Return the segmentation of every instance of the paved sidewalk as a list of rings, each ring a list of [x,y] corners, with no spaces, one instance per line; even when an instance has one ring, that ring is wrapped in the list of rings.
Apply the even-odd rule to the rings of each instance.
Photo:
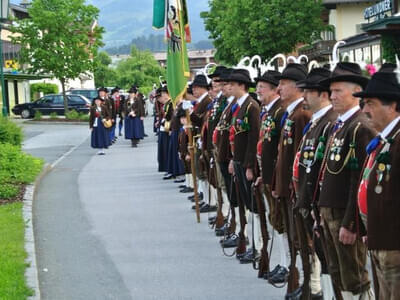
[[[40,285],[43,299],[209,299],[282,299],[286,289],[276,289],[257,277],[257,272],[249,265],[240,265],[236,259],[224,257],[216,237],[207,225],[207,214],[202,214],[202,223],[197,225],[194,212],[190,208],[192,203],[185,199],[187,195],[178,193],[177,183],[162,181],[162,174],[157,172],[156,151],[156,138],[150,130],[151,118],[145,120],[149,136],[135,150],[129,147],[129,142],[120,138],[117,143],[108,150],[106,156],[97,156],[87,141],[61,161],[43,181],[39,188],[34,209],[34,222],[37,245]],[[279,251],[274,249],[273,261]]]

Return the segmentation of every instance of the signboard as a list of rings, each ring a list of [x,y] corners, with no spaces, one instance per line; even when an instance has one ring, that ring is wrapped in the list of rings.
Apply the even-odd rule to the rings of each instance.
[[[384,0],[376,4],[365,9],[364,14],[364,19],[368,20],[369,19],[373,17],[377,17],[379,19],[383,17],[385,12],[392,11],[393,3],[392,5],[392,0]]]

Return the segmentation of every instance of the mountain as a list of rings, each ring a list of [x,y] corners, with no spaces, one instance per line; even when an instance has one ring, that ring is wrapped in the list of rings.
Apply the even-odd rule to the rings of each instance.
[[[132,39],[153,34],[157,35],[164,33],[161,31],[157,31],[152,28],[153,0],[86,0],[87,3],[92,4],[100,9],[99,24],[105,28],[105,33],[103,39],[105,43],[105,48],[113,47],[130,44]],[[208,0],[187,0],[189,12],[189,20],[192,32],[192,38],[194,43],[200,41],[208,39],[208,34],[205,30],[203,21],[200,17],[200,12],[208,10]],[[23,0],[11,0],[10,3],[19,4]]]
[[[157,31],[152,28],[152,18],[153,0],[88,0],[87,2],[92,4],[100,9],[100,15],[99,22],[101,26],[105,27],[106,31],[104,35],[105,48],[118,46],[130,43],[135,38],[152,34],[162,34],[162,31]],[[208,10],[208,0],[197,0],[195,1],[188,1],[189,15],[189,20],[192,32],[193,42],[197,42],[208,38],[208,34],[205,30],[203,21],[200,17],[200,12]]]

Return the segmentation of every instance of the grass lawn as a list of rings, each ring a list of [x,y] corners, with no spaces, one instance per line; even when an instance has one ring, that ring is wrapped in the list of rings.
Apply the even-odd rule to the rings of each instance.
[[[24,230],[25,226],[22,214],[22,209],[23,203],[20,202],[10,203],[11,204],[0,205],[0,300],[23,300],[34,293],[27,287],[24,275],[26,265],[25,261],[26,255],[24,248]]]

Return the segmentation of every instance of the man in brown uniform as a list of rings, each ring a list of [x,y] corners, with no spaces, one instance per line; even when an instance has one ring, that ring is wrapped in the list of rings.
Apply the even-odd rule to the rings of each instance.
[[[202,151],[202,145],[201,134],[206,116],[208,106],[212,101],[208,94],[209,84],[205,75],[197,75],[194,79],[192,84],[193,94],[197,99],[192,111],[191,110],[190,116],[193,127],[193,136],[196,143],[196,148],[195,163],[197,172],[196,174],[199,181],[199,189],[203,195],[204,200],[208,200],[208,185],[207,181],[208,173],[208,168],[209,168],[207,160],[205,160]],[[202,202],[200,207],[206,204]],[[195,209],[195,205],[191,208]]]
[[[278,146],[281,130],[280,121],[284,113],[285,109],[278,93],[279,79],[276,77],[282,74],[276,71],[267,71],[260,77],[256,78],[257,86],[256,92],[262,104],[262,108],[260,116],[260,132],[257,150],[258,165],[260,170],[256,185],[261,184],[265,186],[263,190],[268,204],[269,222],[276,231],[275,235],[280,245],[280,249],[285,249],[283,237],[283,227],[281,215],[276,199],[272,198],[271,191],[272,179],[275,167],[278,151]],[[271,272],[262,266],[266,259],[268,264],[267,251],[268,244],[264,242],[262,252],[259,273],[259,277],[267,279],[275,274],[279,269],[288,267],[285,251],[280,251],[280,264],[275,267]],[[260,228],[262,232],[266,230],[267,225],[260,222]]]
[[[337,115],[333,110],[329,97],[330,93],[328,88],[319,84],[322,80],[329,78],[331,73],[328,69],[322,68],[316,68],[311,71],[305,80],[298,83],[297,86],[304,89],[305,105],[313,114],[310,121],[303,130],[304,135],[296,156],[295,162],[293,168],[293,178],[297,199],[295,207],[302,217],[297,218],[296,227],[302,251],[303,271],[304,277],[302,294],[304,299],[322,299],[322,293],[321,282],[324,289],[324,297],[331,300],[333,296],[331,289],[330,280],[324,255],[320,241],[316,238],[314,248],[316,253],[311,260],[312,250],[310,246],[312,243],[314,221],[312,217],[312,212],[319,214],[313,206],[315,191],[318,186],[318,177],[322,161],[327,140],[330,134],[330,126],[336,121]],[[323,281],[320,280],[321,266],[322,262]],[[313,261],[312,269],[310,262]]]
[[[370,288],[370,284],[366,267],[366,248],[357,232],[359,227],[359,215],[357,211],[357,191],[361,168],[366,156],[366,146],[375,134],[369,126],[367,119],[360,109],[359,104],[359,98],[354,97],[353,93],[359,92],[368,84],[368,79],[363,77],[359,65],[352,63],[338,63],[330,78],[321,82],[322,85],[330,86],[333,109],[340,115],[331,131],[331,135],[327,144],[324,160],[321,170],[320,179],[321,188],[319,200],[320,211],[323,223],[329,266],[329,271],[335,286],[340,288],[343,298],[366,296]]]
[[[248,90],[252,83],[248,70],[236,69],[231,74],[228,80],[230,85],[232,94],[237,100],[236,104],[232,107],[232,121],[230,129],[230,135],[231,149],[233,157],[229,165],[229,172],[235,176],[237,181],[236,184],[237,198],[241,215],[240,221],[241,225],[241,232],[239,236],[239,243],[237,251],[237,257],[240,258],[245,256],[254,257],[255,253],[249,252],[245,253],[245,230],[247,222],[246,213],[246,209],[250,211],[253,215],[258,213],[251,195],[251,186],[253,181],[255,181],[256,156],[259,131],[259,119],[260,109],[258,103],[248,95]]]
[[[282,128],[278,149],[278,153],[273,186],[273,196],[278,200],[281,207],[287,237],[288,245],[291,250],[291,264],[290,268],[288,289],[287,290],[288,294],[294,293],[298,287],[296,278],[297,270],[295,266],[296,254],[294,246],[294,234],[295,228],[294,223],[293,208],[294,193],[292,183],[292,177],[293,163],[295,156],[303,135],[303,129],[310,119],[310,113],[303,109],[303,91],[296,86],[296,82],[306,79],[307,74],[307,70],[303,65],[292,63],[287,65],[281,76],[277,77],[280,79],[279,90],[282,101],[285,103],[286,109],[280,124]],[[287,280],[288,270],[282,268],[274,275],[267,280],[272,283],[281,283]]]
[[[378,281],[379,299],[386,299],[391,300],[400,299],[400,219],[398,215],[400,210],[400,186],[398,180],[400,173],[400,84],[393,72],[379,72],[373,76],[365,91],[354,95],[364,98],[365,104],[363,110],[371,120],[379,135],[372,140],[367,147],[368,157],[364,166],[363,175],[358,194],[358,203],[361,214],[366,222],[368,247],[371,251],[371,257],[375,267]]]

